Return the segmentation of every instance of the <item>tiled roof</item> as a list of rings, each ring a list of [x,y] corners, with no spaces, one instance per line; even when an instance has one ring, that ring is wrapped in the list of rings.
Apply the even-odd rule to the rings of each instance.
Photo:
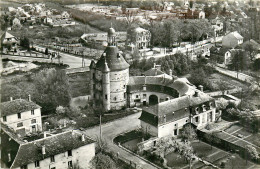
[[[76,131],[69,131],[67,132],[66,132],[55,135],[38,140],[32,142],[24,143],[26,144],[21,144],[16,157],[11,167],[11,168],[15,168],[32,163],[33,163],[38,160],[40,161],[53,155],[57,155],[58,154],[68,152],[66,151],[76,149],[83,146],[93,143],[95,142],[89,138],[85,135],[84,134],[85,140],[86,141],[82,141],[81,136],[82,138],[82,134]],[[45,145],[45,155],[42,154],[42,146]]]
[[[230,36],[234,37],[239,40],[243,39],[244,38],[236,31],[234,32],[232,32],[225,36],[228,37],[232,37]]]
[[[101,57],[96,64],[96,68],[100,70],[102,70],[105,64],[105,59],[107,60],[108,66],[111,71],[122,70],[129,68],[130,65],[128,64],[124,58],[119,52],[117,47],[115,46],[108,46],[105,50],[103,55]]]
[[[1,110],[1,117],[10,115],[19,113],[28,111],[33,110],[40,108],[41,108],[40,106],[33,102],[28,101],[23,99],[17,99],[15,100],[4,102],[0,104]]]

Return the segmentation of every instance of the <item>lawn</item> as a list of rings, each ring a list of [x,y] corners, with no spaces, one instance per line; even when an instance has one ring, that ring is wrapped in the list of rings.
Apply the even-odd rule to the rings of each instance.
[[[192,142],[191,145],[193,147],[195,154],[199,157],[206,157],[211,154],[215,152],[216,150],[216,148],[214,147],[211,148],[211,146],[205,143],[200,141],[201,142]]]
[[[142,138],[139,137],[139,138],[134,139],[126,142],[122,144],[122,146],[128,149],[129,149],[134,152],[137,152],[138,149],[137,144],[141,142],[142,142]]]
[[[226,132],[231,134],[232,133],[242,128],[241,126],[236,125],[232,125],[232,126],[228,128],[225,130]]]

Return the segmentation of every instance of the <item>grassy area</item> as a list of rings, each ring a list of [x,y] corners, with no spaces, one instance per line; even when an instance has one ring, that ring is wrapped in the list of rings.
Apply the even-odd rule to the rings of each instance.
[[[72,97],[76,97],[80,96],[89,95],[90,93],[90,76],[89,78],[90,73],[88,72],[84,72],[80,73],[68,74],[71,91]]]
[[[193,146],[194,152],[198,157],[206,157],[211,154],[215,152],[216,150],[216,148],[212,147],[211,149],[211,146],[205,143],[201,142],[192,142],[191,144],[192,148]]]
[[[189,164],[185,161],[184,157],[180,156],[180,154],[173,152],[171,153],[170,153],[164,157],[167,159],[167,166],[177,168],[181,168]]]
[[[143,134],[141,130],[135,130],[125,133],[122,134],[116,137],[114,140],[115,143],[121,143],[119,144],[125,143],[132,140],[139,138],[140,138],[144,135]]]
[[[244,140],[246,140],[260,147],[260,138],[259,140],[260,136],[260,133],[256,133],[258,134],[254,134],[249,137]]]

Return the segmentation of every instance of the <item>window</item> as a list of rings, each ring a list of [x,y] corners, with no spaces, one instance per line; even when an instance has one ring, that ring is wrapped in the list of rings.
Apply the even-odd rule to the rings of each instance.
[[[34,110],[31,110],[31,115],[34,115]]]
[[[124,93],[124,98],[126,98],[126,93]]]
[[[162,116],[164,117],[164,122],[166,122],[166,115]]]
[[[56,169],[56,167],[52,167],[51,169]]]
[[[127,85],[123,85],[124,90],[126,86]]]
[[[31,122],[32,124],[36,123],[36,119],[32,119]]]
[[[39,161],[35,161],[35,167],[40,167],[40,165]]]
[[[3,121],[6,122],[7,120],[6,116],[3,116]]]
[[[17,127],[22,127],[23,125],[23,123],[21,122],[19,123],[17,123]]]
[[[146,94],[143,94],[143,97],[146,97]]]
[[[19,120],[20,118],[21,120],[21,113],[19,113],[17,115]]]
[[[196,121],[198,124],[199,120],[199,118],[198,115],[195,119],[195,123]]]
[[[72,161],[68,161],[68,167],[72,167]]]
[[[106,101],[108,98],[106,94],[105,97]]]
[[[51,162],[55,162],[55,157],[53,156],[50,157]]]
[[[72,156],[72,150],[68,150],[68,156]]]
[[[136,95],[136,98],[138,98],[138,95]]]

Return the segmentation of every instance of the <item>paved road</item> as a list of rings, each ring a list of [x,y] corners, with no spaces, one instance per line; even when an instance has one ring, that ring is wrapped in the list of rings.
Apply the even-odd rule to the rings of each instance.
[[[62,56],[61,57],[60,61],[65,64],[69,65],[69,68],[77,68],[82,67],[82,58],[71,55],[66,53],[60,52],[58,53]],[[89,66],[91,62],[91,60],[90,59],[86,59],[85,57],[84,62],[85,62],[85,66]],[[45,48],[37,45],[34,45],[35,48],[38,48],[42,50],[45,50]],[[54,50],[50,49],[49,48],[49,52],[54,52]]]
[[[113,139],[120,134],[124,132],[130,131],[140,127],[140,122],[138,118],[139,118],[141,114],[140,112],[126,117],[122,119],[119,119],[115,121],[107,123],[102,125],[102,138],[107,142],[109,150],[115,153],[119,153],[119,157],[120,155],[123,159],[127,159],[132,161],[144,169],[155,169],[155,167],[149,164],[143,160],[135,156],[119,147],[113,143]],[[84,131],[87,135],[95,140],[96,140],[99,135],[100,128],[99,129],[99,126]]]

